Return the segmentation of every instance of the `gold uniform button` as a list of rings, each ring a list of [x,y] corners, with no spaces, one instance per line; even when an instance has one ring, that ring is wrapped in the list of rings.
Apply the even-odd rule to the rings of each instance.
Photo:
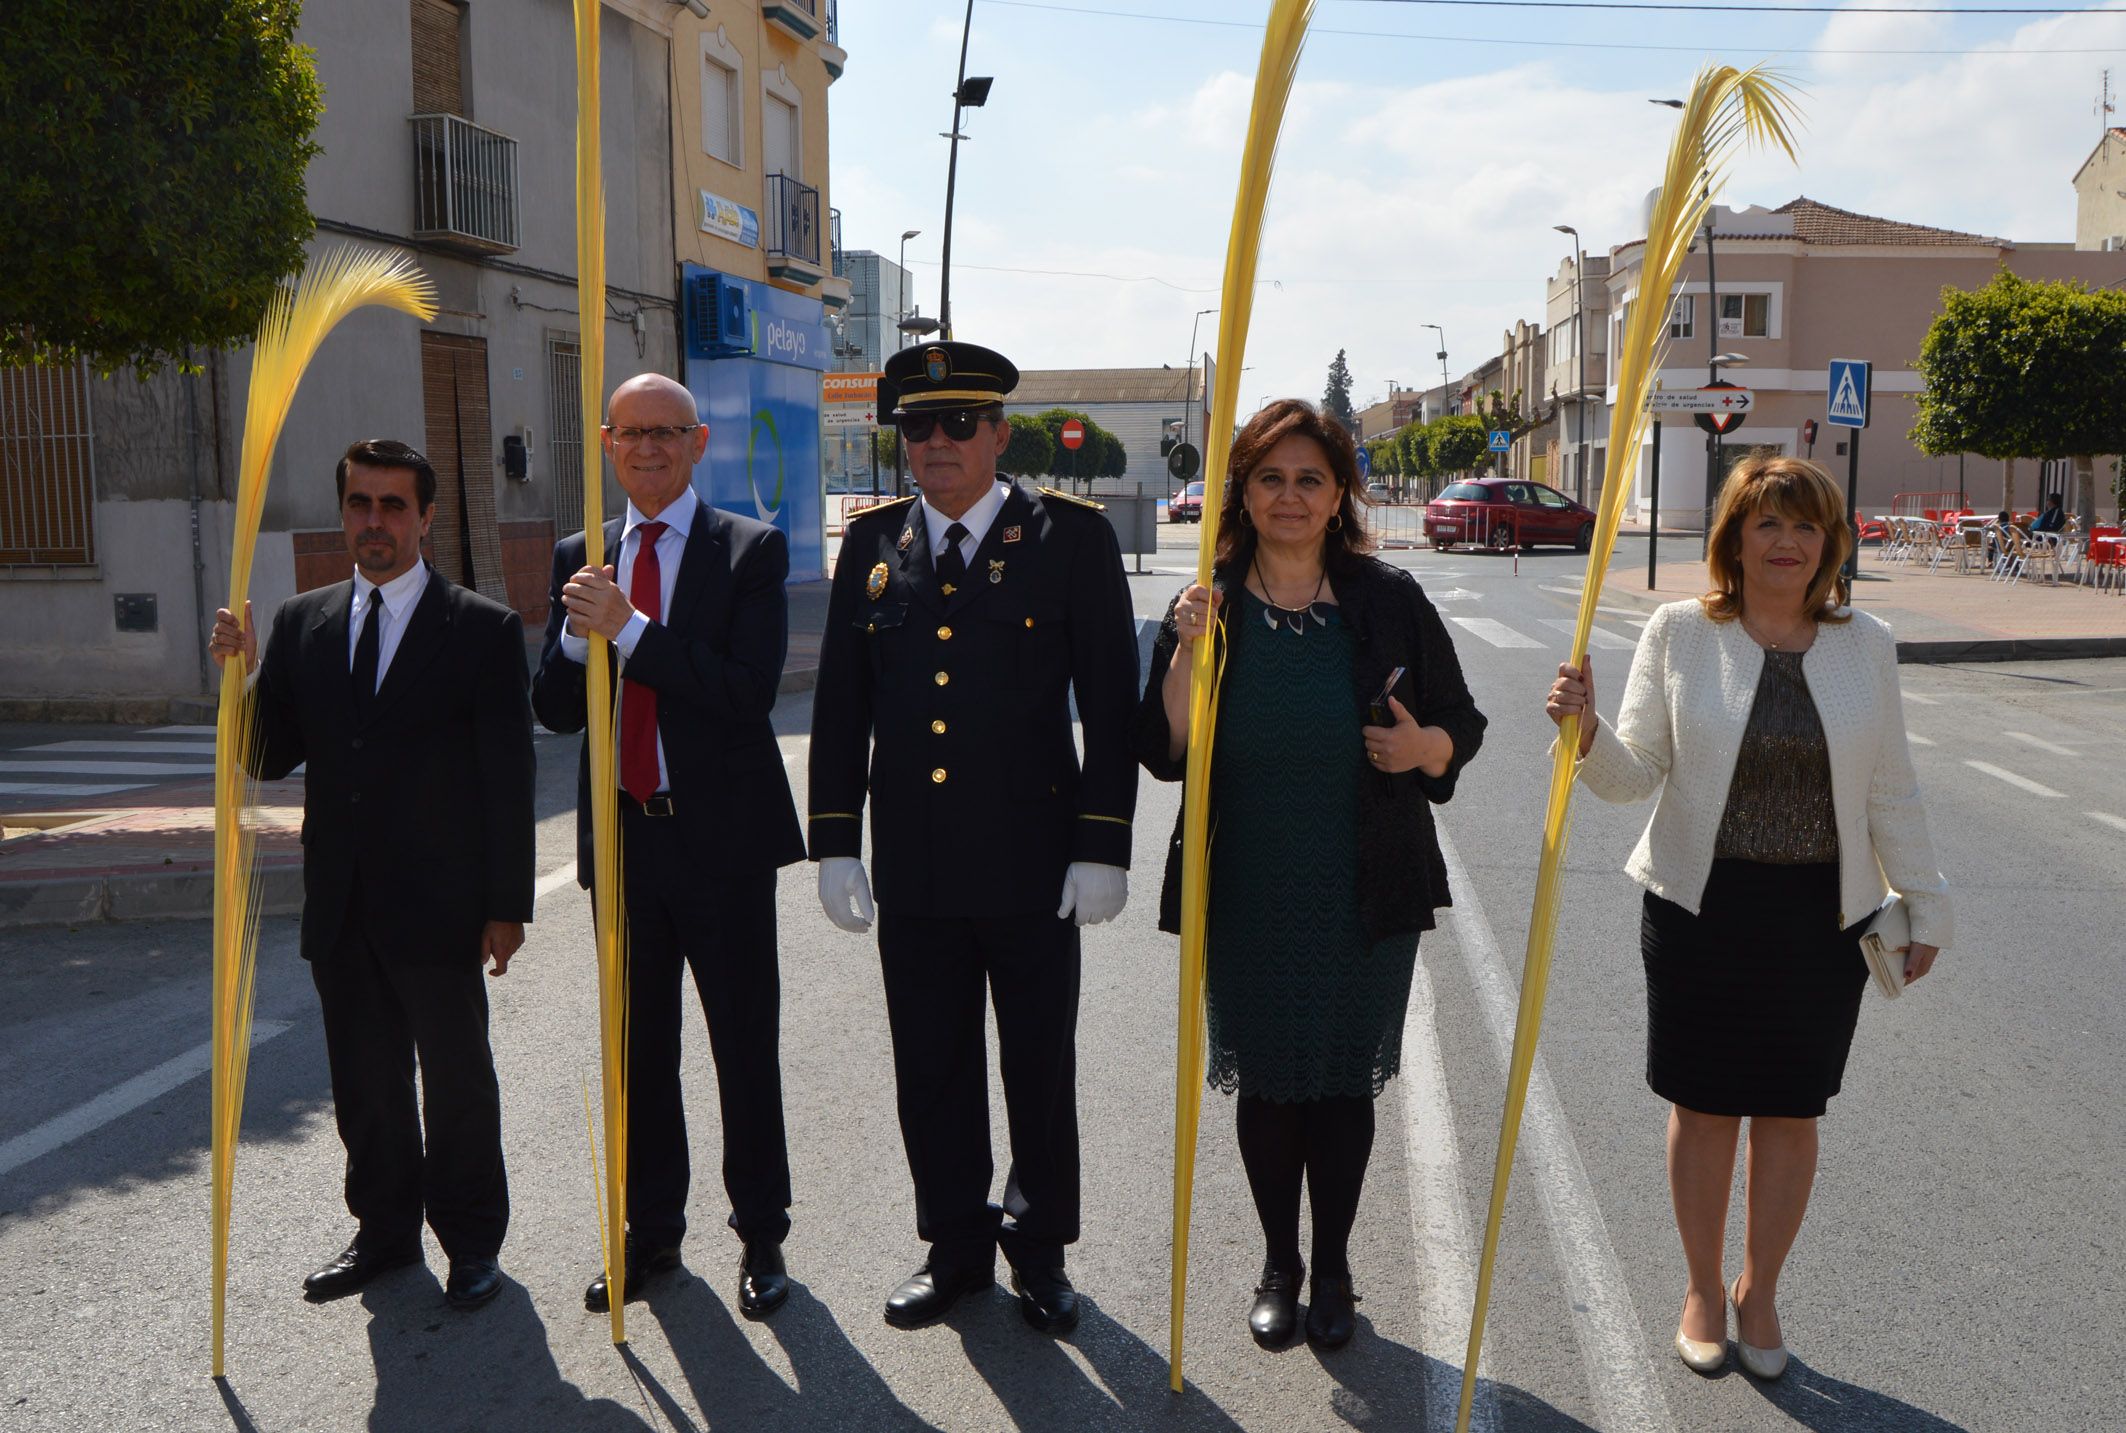
[[[934,674],[934,680],[935,684],[941,687],[948,685],[950,678],[949,673],[944,671],[940,671]]]
[[[932,771],[931,776],[933,783],[938,784],[943,784],[947,779],[947,771],[943,768],[937,768]]]
[[[1027,617],[1025,620],[1025,626],[1030,629],[1035,625],[1033,618]]]
[[[941,720],[934,720],[931,724],[931,729],[934,734],[945,734],[947,730],[947,726],[946,722]]]
[[[936,634],[938,639],[942,641],[951,640],[953,633],[949,625],[941,625],[937,630]]]

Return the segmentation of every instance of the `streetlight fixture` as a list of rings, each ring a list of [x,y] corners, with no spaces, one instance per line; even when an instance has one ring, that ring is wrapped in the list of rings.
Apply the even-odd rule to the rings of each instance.
[[[1553,225],[1555,231],[1572,236],[1574,251],[1573,319],[1576,345],[1575,409],[1575,497],[1584,505],[1587,499],[1586,469],[1587,459],[1585,406],[1587,401],[1585,376],[1586,338],[1582,294],[1584,279],[1584,252],[1578,232],[1572,225]]]
[[[905,265],[905,251],[908,240],[920,235],[921,231],[912,229],[903,232],[900,238],[899,265],[899,286],[900,290],[899,321],[897,325],[904,335],[907,331],[906,322],[909,316],[908,293],[908,272]],[[905,346],[905,339],[897,340],[897,348]]]
[[[1194,377],[1196,358],[1196,344],[1197,326],[1201,317],[1216,314],[1220,311],[1217,307],[1211,307],[1197,312],[1192,322],[1191,338],[1189,342],[1189,363],[1183,391],[1183,416],[1184,424],[1181,442],[1184,447],[1188,444],[1191,407],[1194,399]]]
[[[1442,364],[1442,402],[1441,417],[1445,414],[1448,401],[1448,392],[1450,385],[1447,363],[1448,354],[1443,329],[1440,325],[1427,323],[1421,326],[1434,332],[1439,335],[1439,346],[1436,356]]]
[[[940,305],[939,325],[942,338],[950,340],[952,336],[949,296],[950,264],[958,145],[963,137],[960,126],[963,109],[984,106],[993,83],[993,77],[969,77],[966,73],[966,62],[974,0],[968,0],[963,21],[963,32],[951,127],[947,133],[949,140],[948,182],[941,256]]]

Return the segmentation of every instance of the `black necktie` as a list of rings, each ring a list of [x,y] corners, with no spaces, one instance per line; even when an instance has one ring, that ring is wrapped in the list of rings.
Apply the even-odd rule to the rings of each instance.
[[[938,554],[935,569],[947,596],[966,581],[966,564],[959,545],[969,536],[968,528],[958,522],[953,522],[946,528],[944,549]]]
[[[354,652],[352,675],[357,713],[365,717],[374,699],[378,682],[382,601],[379,590],[372,587],[368,599],[365,620]]]

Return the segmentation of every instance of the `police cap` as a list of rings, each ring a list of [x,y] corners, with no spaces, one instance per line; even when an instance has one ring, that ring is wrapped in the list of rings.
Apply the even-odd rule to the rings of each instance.
[[[989,348],[956,341],[939,341],[899,351],[886,360],[882,386],[893,393],[898,403],[891,411],[897,415],[999,404],[1018,382],[1018,370],[1009,360]]]

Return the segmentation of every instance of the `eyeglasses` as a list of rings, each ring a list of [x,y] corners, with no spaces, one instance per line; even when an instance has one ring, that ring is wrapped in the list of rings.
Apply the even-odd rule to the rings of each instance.
[[[986,414],[979,409],[963,408],[938,411],[902,414],[896,420],[906,442],[921,443],[928,441],[935,430],[941,427],[948,438],[961,443],[973,437]]]
[[[617,442],[626,445],[633,445],[646,440],[660,445],[669,443],[704,426],[701,422],[682,425],[671,425],[644,427],[604,425],[604,431]]]

